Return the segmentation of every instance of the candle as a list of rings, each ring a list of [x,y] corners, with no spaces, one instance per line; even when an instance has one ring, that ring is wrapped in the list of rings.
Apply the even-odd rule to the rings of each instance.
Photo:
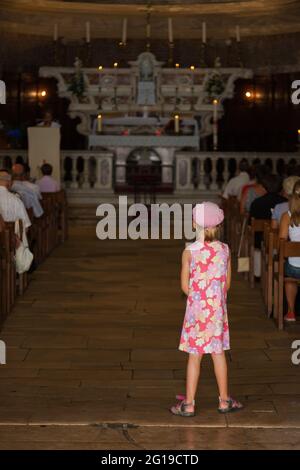
[[[53,37],[54,41],[57,41],[58,39],[58,25],[56,22],[54,25],[54,33]]]
[[[102,131],[102,116],[100,113],[97,118],[97,130],[100,134]]]
[[[297,133],[298,131],[298,143],[300,143],[300,129],[298,129]]]
[[[175,133],[179,133],[180,122],[179,121],[179,115],[175,115],[174,120],[174,129]]]
[[[122,44],[125,45],[126,45],[127,39],[127,18],[123,19],[122,38]]]
[[[202,41],[205,45],[207,39],[206,30],[206,22],[202,22]]]
[[[239,43],[241,39],[240,36],[240,27],[238,24],[236,27],[236,41]]]
[[[215,99],[213,101],[213,150],[217,150],[218,146],[218,101],[219,100]]]
[[[168,31],[169,43],[173,43],[173,29],[172,18],[168,18]]]
[[[88,20],[86,23],[86,42],[89,43],[90,43],[90,23]]]

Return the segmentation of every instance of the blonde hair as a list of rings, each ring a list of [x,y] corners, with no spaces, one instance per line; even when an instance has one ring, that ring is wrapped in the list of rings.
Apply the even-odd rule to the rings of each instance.
[[[291,215],[290,220],[290,225],[296,226],[300,226],[300,180],[295,183],[292,195],[289,203],[289,207]]]
[[[200,227],[200,226],[196,224],[196,240],[202,239],[203,241],[207,242],[211,242],[215,241],[220,240],[222,231],[222,223],[218,225],[213,227],[206,228]]]
[[[300,177],[298,176],[289,176],[283,180],[283,189],[287,196],[289,197],[293,194],[293,190],[295,185],[297,181],[300,181]]]

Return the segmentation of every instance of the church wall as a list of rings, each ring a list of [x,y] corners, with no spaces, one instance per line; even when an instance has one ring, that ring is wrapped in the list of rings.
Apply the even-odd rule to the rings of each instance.
[[[219,135],[220,149],[231,151],[253,150],[260,151],[294,151],[297,147],[297,132],[300,120],[300,107],[293,106],[290,100],[291,84],[293,80],[299,79],[300,71],[300,55],[296,46],[300,43],[300,34],[292,34],[287,36],[270,36],[266,39],[262,38],[246,38],[241,44],[241,57],[246,67],[254,68],[254,79],[249,81],[242,80],[236,83],[235,97],[225,103],[225,115],[219,123]],[[66,114],[68,102],[57,98],[55,80],[47,80],[38,78],[38,68],[43,65],[53,65],[53,43],[45,38],[34,38],[22,34],[9,35],[1,31],[0,36],[0,77],[7,82],[7,106],[0,108],[0,120],[8,122],[11,128],[33,124],[41,117],[44,109],[50,107],[63,126],[62,146],[66,149],[79,149],[85,147],[85,139],[76,132],[77,120],[71,120]],[[107,40],[92,40],[90,66],[111,66],[116,61],[122,66],[126,66],[127,60],[134,60],[141,51],[145,49],[145,42],[140,40],[129,41],[125,49],[119,47],[117,41]],[[175,43],[174,60],[184,66],[199,65],[201,44],[195,40],[181,41]],[[212,67],[215,56],[220,56],[222,65],[236,66],[237,52],[233,44],[231,51],[224,43],[216,42],[207,48],[207,63]],[[60,63],[66,65],[72,65],[77,54],[83,60],[86,56],[85,44],[80,45],[72,43],[62,48]],[[152,41],[152,50],[158,60],[168,60],[168,50],[166,41]],[[249,89],[257,91],[261,97],[256,100],[247,102],[244,92]],[[31,92],[37,89],[47,89],[47,99],[29,97]],[[209,138],[203,143],[204,149],[210,150],[212,143]]]

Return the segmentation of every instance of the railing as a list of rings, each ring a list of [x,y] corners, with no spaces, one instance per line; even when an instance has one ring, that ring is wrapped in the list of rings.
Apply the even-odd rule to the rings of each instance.
[[[174,171],[168,169],[163,175],[163,182],[173,185],[174,191],[180,193],[198,191],[208,191],[214,193],[221,190],[230,177],[235,175],[240,161],[245,158],[250,164],[257,160],[270,166],[275,173],[284,174],[288,165],[288,172],[292,172],[292,167],[300,164],[300,153],[272,153],[250,152],[180,152],[175,153],[174,164]],[[70,192],[82,193],[86,192],[93,193],[106,192],[111,194],[118,180],[118,177],[122,183],[125,176],[125,165],[121,175],[120,168],[116,169],[114,162],[114,153],[106,151],[61,151],[61,179],[64,187]],[[27,150],[6,150],[0,152],[0,166],[8,168],[14,163],[21,159],[27,162]]]
[[[300,165],[300,153],[273,153],[251,152],[176,152],[176,179],[175,186],[177,191],[205,190],[214,192],[222,189],[229,179],[237,173],[239,163],[242,159],[246,159],[249,164],[257,162],[269,165],[273,172],[282,175],[286,173],[286,168],[290,173],[296,165]]]

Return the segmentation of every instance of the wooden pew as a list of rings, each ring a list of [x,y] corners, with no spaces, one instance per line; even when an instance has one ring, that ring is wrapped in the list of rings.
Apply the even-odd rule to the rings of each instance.
[[[226,240],[230,247],[232,253],[235,254],[237,253],[240,237],[242,222],[242,216],[240,215],[239,202],[237,198],[231,195],[227,200],[224,201],[225,223],[225,228]]]
[[[264,240],[262,246],[262,289],[263,297],[268,317],[272,316],[273,306],[273,293],[273,279],[274,273],[278,271],[278,259],[277,257],[278,253],[279,231],[271,229],[270,225],[266,223],[264,231]]]
[[[292,278],[285,277],[284,272],[284,266],[285,262],[288,257],[300,257],[300,242],[292,242],[281,239],[279,241],[278,268],[278,272],[274,272],[274,317],[277,323],[279,329],[283,329],[283,312],[284,290],[284,284],[286,281],[295,282],[299,284],[300,280]]]
[[[58,244],[66,240],[68,236],[67,207],[67,203],[65,191],[63,190],[56,193],[44,193],[42,203],[44,211],[43,217],[35,218],[32,210],[28,209],[28,214],[32,224],[27,233],[29,246],[34,255],[34,260],[36,264],[40,264]],[[0,286],[1,290],[0,297],[0,326],[1,326],[13,307],[17,293],[22,296],[28,284],[28,273],[17,275],[15,267],[15,251],[16,247],[15,222],[4,222],[0,214]],[[20,227],[21,235],[23,232],[22,221]]]
[[[249,279],[251,288],[254,288],[255,284],[254,273],[254,263],[255,243],[255,238],[256,234],[264,232],[265,224],[269,225],[271,224],[271,220],[265,219],[256,219],[252,218],[251,223],[248,230],[249,250],[250,258],[250,264]]]

